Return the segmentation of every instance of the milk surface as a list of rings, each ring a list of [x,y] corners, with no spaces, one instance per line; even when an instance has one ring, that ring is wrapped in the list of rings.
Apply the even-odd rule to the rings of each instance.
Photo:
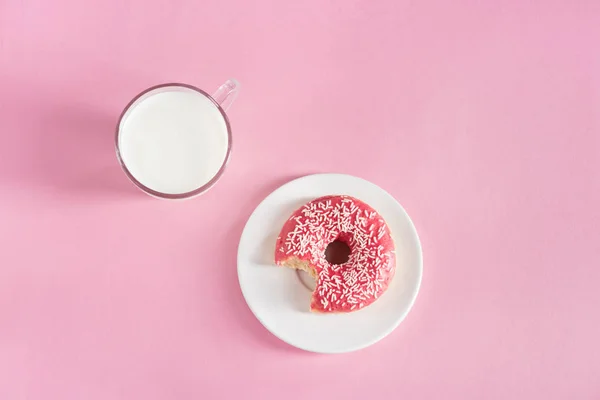
[[[122,121],[120,126],[119,145],[122,160],[132,175],[145,186],[159,192],[169,194],[180,194],[192,191],[201,187],[210,181],[217,173],[223,164],[227,155],[228,143],[227,125],[218,108],[207,98],[198,92],[174,90],[152,94],[131,108]]]

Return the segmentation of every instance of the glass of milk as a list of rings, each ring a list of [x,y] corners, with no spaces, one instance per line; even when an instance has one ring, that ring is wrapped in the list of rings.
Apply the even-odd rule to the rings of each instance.
[[[230,155],[232,140],[230,124],[225,111],[227,110],[239,92],[239,84],[234,80],[229,80],[218,89],[212,96],[200,89],[190,85],[176,83],[164,84],[152,87],[139,94],[127,105],[119,119],[116,135],[116,150],[118,159],[125,173],[134,184],[147,194],[161,199],[184,199],[198,195],[206,191],[215,184],[223,173]]]

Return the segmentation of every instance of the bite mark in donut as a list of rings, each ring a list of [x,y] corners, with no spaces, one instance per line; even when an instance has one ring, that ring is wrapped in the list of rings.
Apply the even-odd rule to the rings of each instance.
[[[370,305],[386,291],[395,273],[395,246],[388,227],[382,217],[371,207],[358,199],[348,196],[325,196],[309,202],[294,212],[284,225],[277,240],[275,254],[275,261],[277,265],[303,270],[307,272],[316,279],[316,287],[312,295],[310,309],[315,312],[330,313],[355,311]],[[332,264],[327,261],[325,251],[328,245],[336,240],[346,243],[351,250],[347,261],[341,264]]]

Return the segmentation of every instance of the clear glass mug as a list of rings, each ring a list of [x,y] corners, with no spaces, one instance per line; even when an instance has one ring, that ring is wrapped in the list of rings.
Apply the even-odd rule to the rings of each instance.
[[[231,128],[226,112],[238,95],[240,86],[236,80],[230,79],[218,88],[212,96],[206,92],[192,85],[177,83],[170,83],[154,86],[145,90],[133,98],[120,115],[117,126],[115,140],[117,159],[128,178],[140,189],[147,194],[160,199],[186,199],[202,194],[212,187],[222,176],[230,157],[232,142]],[[212,121],[212,127],[219,126],[220,144],[220,159],[218,164],[211,164],[210,178],[199,180],[198,187],[188,187],[182,191],[169,187],[168,176],[161,176],[163,184],[157,184],[144,175],[143,164],[158,173],[164,167],[169,168],[168,162],[182,164],[180,159],[171,157],[166,164],[162,153],[168,153],[172,143],[157,143],[166,138],[164,131],[161,137],[152,137],[149,132],[146,139],[137,128],[137,143],[141,144],[137,150],[131,143],[132,128],[126,129],[131,116],[139,122],[140,118],[148,119],[146,126],[149,131],[154,130],[154,125],[169,124],[177,125],[176,119],[163,123],[170,118],[176,118],[177,113],[188,112],[187,117],[195,118],[191,104],[184,103],[180,108],[163,100],[161,110],[154,99],[154,110],[159,112],[149,112],[146,100],[165,93],[177,96],[182,94],[195,101],[200,101],[205,110],[210,109],[210,113],[206,117]],[[176,144],[186,155],[191,156],[190,147],[185,142]],[[189,130],[190,121],[182,121],[179,127],[169,128],[169,135],[173,134],[184,125]],[[185,173],[183,163],[172,178],[179,181]],[[198,157],[206,156],[212,149],[199,149]],[[146,108],[146,117],[138,109],[143,103]],[[145,150],[152,149],[151,154],[135,154],[143,151],[142,146]],[[199,116],[194,120],[202,125],[204,116]],[[148,158],[160,161],[162,166],[147,160]],[[165,114],[169,105],[173,114]],[[152,118],[160,118],[159,114],[164,117],[151,123]],[[211,131],[201,135],[212,135]],[[136,163],[136,157],[143,162]],[[202,114],[199,108],[197,114]],[[161,144],[166,146],[159,148]],[[144,140],[148,143],[139,142]]]

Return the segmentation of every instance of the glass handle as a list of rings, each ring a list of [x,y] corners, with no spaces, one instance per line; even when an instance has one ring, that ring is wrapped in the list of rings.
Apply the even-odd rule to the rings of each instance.
[[[234,79],[230,79],[219,87],[216,92],[212,95],[213,99],[220,105],[223,110],[227,111],[236,98],[239,92],[240,88],[239,82]]]

